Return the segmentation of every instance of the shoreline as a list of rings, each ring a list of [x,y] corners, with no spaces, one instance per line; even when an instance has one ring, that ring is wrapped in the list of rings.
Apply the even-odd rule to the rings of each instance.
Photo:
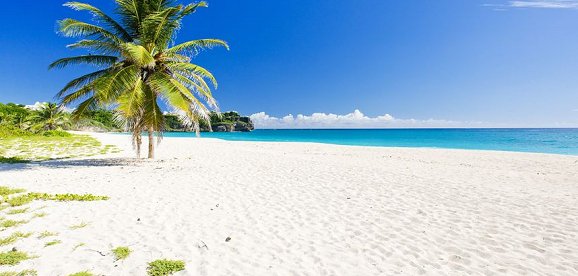
[[[10,268],[0,267],[0,271],[35,269],[42,275],[62,275],[85,270],[104,275],[144,275],[149,261],[162,258],[185,260],[186,270],[178,275],[313,275],[530,274],[574,275],[578,273],[578,206],[578,157],[547,154],[439,149],[362,147],[309,143],[227,141],[216,139],[164,139],[157,149],[158,160],[135,160],[129,137],[109,134],[82,133],[93,136],[104,144],[113,144],[124,151],[93,157],[0,167],[1,184],[37,192],[60,193],[86,193],[109,196],[110,200],[99,202],[33,203],[32,209],[42,208],[47,215],[1,233],[2,237],[16,231],[39,233],[43,231],[58,232],[61,244],[44,248],[44,241],[36,238],[22,239],[12,245],[0,247],[4,252],[15,246],[39,257]],[[110,251],[117,246],[128,246],[134,251],[126,260],[116,263]],[[89,225],[76,231],[69,228],[84,221]],[[87,245],[72,251],[80,242]]]
[[[556,156],[569,157],[578,159],[578,154],[550,153],[525,151],[505,150],[481,149],[448,148],[440,147],[398,146],[360,145],[342,144],[326,142],[304,141],[261,141],[239,140],[231,140],[215,137],[205,137],[183,136],[163,136],[161,143],[166,139],[193,139],[214,140],[235,143],[256,143],[273,144],[322,145],[345,147],[364,148],[368,150],[373,149],[391,149],[402,150],[406,149],[411,150],[457,151],[461,151],[479,153],[498,153],[526,154],[535,155]],[[110,135],[130,135],[130,133],[120,132],[108,132],[104,133],[98,132],[69,131],[69,132],[93,136],[101,134]],[[147,142],[143,140],[143,146]],[[142,137],[146,136],[144,133]]]

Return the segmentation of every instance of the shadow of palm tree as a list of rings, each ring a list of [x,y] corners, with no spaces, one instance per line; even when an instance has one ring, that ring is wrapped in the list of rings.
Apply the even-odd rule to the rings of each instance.
[[[105,159],[66,159],[52,160],[36,162],[23,163],[9,164],[0,164],[0,171],[5,171],[24,170],[36,168],[60,168],[83,167],[104,167],[125,166],[129,166],[139,164],[141,160],[134,158],[107,158]]]

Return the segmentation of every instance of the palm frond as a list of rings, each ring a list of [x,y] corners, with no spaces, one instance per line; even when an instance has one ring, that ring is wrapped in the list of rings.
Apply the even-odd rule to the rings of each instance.
[[[154,68],[156,62],[153,56],[151,56],[150,52],[142,46],[131,43],[126,43],[122,45],[122,51],[124,56],[130,61],[136,65],[140,67],[149,68]]]
[[[165,51],[167,53],[183,53],[190,56],[194,56],[198,55],[201,50],[206,49],[211,49],[215,47],[224,47],[229,51],[229,47],[226,41],[218,39],[197,39],[199,40],[194,40],[182,43],[170,48]]]
[[[210,80],[216,89],[218,85],[216,78],[206,69],[200,66],[191,63],[177,62],[169,62],[165,64],[171,71],[175,71],[183,75],[191,78],[195,75],[197,75]]]
[[[60,90],[56,96],[58,98],[62,97],[63,95],[71,89],[77,88],[80,86],[84,86],[98,78],[102,76],[111,70],[112,69],[106,69],[101,70],[91,73],[87,74],[83,76],[77,78],[69,82],[64,88]]]
[[[68,48],[75,49],[80,48],[91,49],[100,54],[109,55],[114,54],[118,54],[121,50],[120,45],[116,43],[106,41],[98,40],[84,39],[72,44],[67,45]]]
[[[125,41],[131,41],[133,40],[129,33],[117,22],[114,19],[107,15],[99,9],[89,4],[77,2],[68,2],[63,5],[78,11],[89,11],[96,19],[96,20],[105,24],[115,31],[113,32]]]
[[[109,40],[116,43],[128,42],[114,34],[99,26],[80,21],[73,19],[68,18],[58,21],[60,33],[67,37],[79,37],[83,36],[90,37],[95,37],[100,40],[105,39]]]
[[[49,69],[57,68],[61,69],[70,65],[77,65],[84,64],[98,66],[107,66],[113,65],[117,62],[118,58],[113,56],[101,55],[85,55],[81,56],[63,58],[58,60],[49,65]]]

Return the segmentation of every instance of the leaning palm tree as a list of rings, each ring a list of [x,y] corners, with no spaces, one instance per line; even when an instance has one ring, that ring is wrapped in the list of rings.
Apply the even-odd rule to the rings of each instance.
[[[205,1],[186,5],[177,5],[172,0],[116,0],[118,21],[92,5],[76,2],[69,2],[64,5],[73,9],[90,12],[95,20],[93,24],[71,19],[66,19],[59,21],[60,32],[66,37],[79,37],[83,39],[67,47],[88,49],[90,54],[59,59],[50,65],[50,68],[62,68],[72,65],[94,65],[99,69],[71,81],[56,95],[64,105],[79,103],[73,114],[75,119],[86,111],[104,107],[114,108],[126,123],[128,130],[132,132],[134,146],[140,156],[141,136],[144,132],[148,133],[148,158],[154,158],[155,133],[159,143],[165,124],[160,102],[163,101],[170,110],[178,115],[185,125],[192,127],[198,134],[200,120],[209,121],[210,110],[219,110],[207,80],[217,89],[217,82],[214,76],[206,69],[190,62],[201,50],[218,46],[228,48],[227,42],[217,39],[198,39],[174,45],[174,40],[183,18],[193,13],[200,7],[207,7]]]

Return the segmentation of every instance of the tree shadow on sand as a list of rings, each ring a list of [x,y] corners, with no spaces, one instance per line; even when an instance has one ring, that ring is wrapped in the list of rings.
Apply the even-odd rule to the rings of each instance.
[[[109,167],[132,166],[141,163],[142,160],[134,158],[107,158],[105,159],[67,159],[51,160],[35,162],[22,163],[8,164],[0,163],[0,172],[4,171],[8,171],[25,170],[39,168],[52,168],[56,169],[61,168],[84,167]]]

